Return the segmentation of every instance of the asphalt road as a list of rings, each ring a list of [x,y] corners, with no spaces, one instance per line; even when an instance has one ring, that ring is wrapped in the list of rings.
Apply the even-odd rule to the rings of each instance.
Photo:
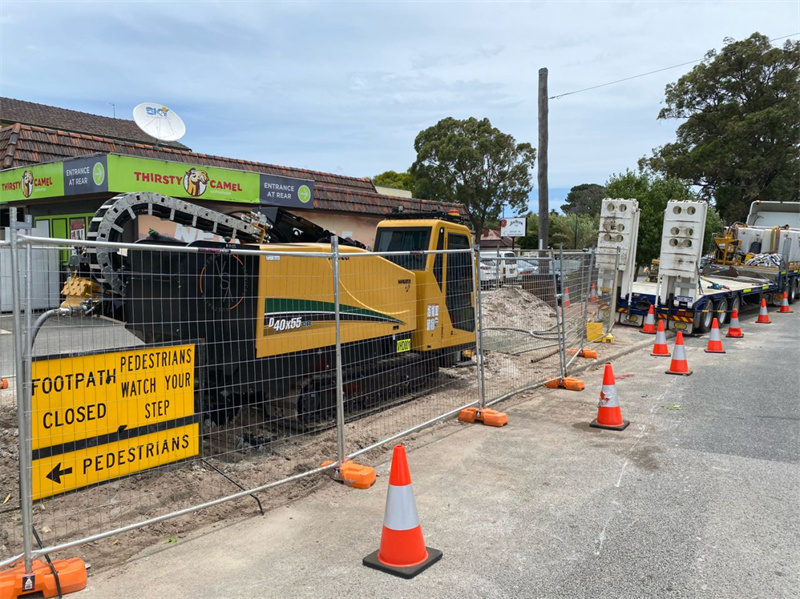
[[[559,391],[539,393],[509,410],[510,424],[502,430],[452,423],[416,439],[427,442],[408,454],[417,504],[427,544],[444,552],[444,559],[410,582],[362,567],[360,559],[378,547],[386,493],[388,463],[378,466],[379,482],[367,492],[348,489],[334,484],[289,506],[237,524],[198,531],[195,536],[152,548],[119,570],[94,572],[82,597],[258,598],[271,597],[543,597],[630,598],[659,597],[779,598],[800,596],[800,372],[798,365],[800,314],[772,315],[773,325],[755,325],[752,316],[744,318],[745,339],[723,339],[727,355],[705,354],[706,337],[686,340],[692,377],[666,376],[669,359],[650,357],[648,347],[614,363],[622,414],[633,423],[623,432],[600,431],[587,426],[595,415],[602,375],[601,365],[584,375],[588,388],[582,393]]]

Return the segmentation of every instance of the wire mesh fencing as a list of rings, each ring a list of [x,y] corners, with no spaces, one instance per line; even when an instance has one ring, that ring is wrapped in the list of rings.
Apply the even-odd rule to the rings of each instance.
[[[20,385],[0,392],[4,459],[0,482],[9,495],[2,507],[0,565],[74,546],[225,503],[237,512],[254,510],[269,489],[323,472],[322,461],[341,463],[473,405],[491,405],[563,373],[564,352],[588,317],[592,262],[590,254],[507,258],[517,275],[500,285],[481,285],[479,256],[466,235],[447,233],[436,251],[372,253],[357,248],[315,244],[251,246],[200,241],[187,245],[158,235],[134,244],[48,239],[23,235],[15,248],[0,245],[0,278],[16,290],[19,305],[1,316],[17,334],[0,335],[4,355],[21,356],[8,362]],[[34,530],[42,540],[42,549],[31,546]],[[561,295],[570,285],[570,306]]]
[[[597,249],[594,253],[594,257],[590,277],[594,293],[587,305],[587,329],[586,334],[588,343],[595,342],[611,333],[615,321],[619,263],[620,259],[620,252]]]
[[[484,353],[482,373],[488,406],[522,390],[531,388],[559,374],[561,339],[558,316],[559,276],[551,252],[544,252],[545,256],[535,255],[513,258],[516,277],[501,287],[484,289],[480,291],[481,343]]]

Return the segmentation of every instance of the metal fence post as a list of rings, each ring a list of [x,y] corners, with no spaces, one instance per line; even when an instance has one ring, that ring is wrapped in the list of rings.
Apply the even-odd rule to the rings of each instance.
[[[342,364],[340,314],[339,246],[338,237],[334,235],[331,240],[334,293],[335,337],[336,345],[335,349],[336,363],[336,406],[337,434],[338,463],[340,467],[346,460],[345,444],[344,415],[343,373]]]
[[[476,332],[476,345],[478,388],[480,401],[479,406],[482,411],[485,407],[485,378],[483,348],[482,338],[483,334],[482,303],[481,287],[479,281],[480,272],[479,249],[474,250],[473,268],[474,272],[473,281],[473,291],[475,299],[475,312],[476,320],[475,324]]]
[[[588,319],[588,309],[589,299],[591,296],[591,285],[593,280],[593,276],[592,272],[594,267],[596,248],[591,248],[590,253],[589,264],[587,277],[589,290],[584,289],[583,316],[583,329],[581,335],[581,348],[583,348],[585,342],[588,341],[587,329]]]
[[[555,307],[558,329],[558,341],[561,378],[566,378],[566,359],[565,355],[566,345],[566,339],[564,317],[564,310],[562,294],[558,289],[558,280],[556,274],[554,251],[550,248],[550,253],[551,269],[553,276]],[[563,256],[559,268],[561,276],[562,292],[563,292],[564,281]],[[561,313],[560,324],[558,319],[559,306],[559,299],[562,299],[561,304]]]
[[[10,238],[14,341],[18,428],[19,434],[19,485],[25,572],[32,572],[32,524],[31,433],[29,399],[27,395],[29,388],[29,380],[26,376],[26,368],[24,362],[23,338],[24,334],[21,315],[21,294],[18,231],[24,224],[18,222],[17,208],[13,207],[10,210]]]
[[[617,247],[615,262],[614,277],[609,315],[608,329],[607,333],[611,333],[614,325],[617,308],[617,291],[619,283],[619,265],[621,253],[620,248]]]

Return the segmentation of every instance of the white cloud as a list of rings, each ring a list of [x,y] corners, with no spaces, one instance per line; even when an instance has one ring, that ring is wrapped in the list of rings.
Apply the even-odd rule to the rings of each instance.
[[[800,31],[797,2],[734,2],[382,3],[357,2],[226,3],[52,3],[37,5],[34,30],[17,26],[33,3],[4,2],[0,22],[0,94],[108,115],[113,101],[120,117],[142,100],[165,102],[184,117],[189,129],[185,142],[198,151],[360,176],[407,168],[414,159],[413,140],[419,131],[446,116],[488,118],[502,130],[536,145],[538,68],[548,66],[550,95],[560,94],[702,57],[712,47],[720,48],[726,35],[742,39],[756,30],[773,37]],[[690,69],[685,67],[550,101],[550,182],[553,187],[604,181],[610,174],[634,167],[638,158],[673,137],[675,124],[656,121],[665,86]]]

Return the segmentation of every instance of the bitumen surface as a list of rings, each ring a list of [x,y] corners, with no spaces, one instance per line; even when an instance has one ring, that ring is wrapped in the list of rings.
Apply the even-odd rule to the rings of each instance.
[[[411,581],[363,567],[361,559],[379,547],[390,464],[376,464],[379,480],[369,491],[353,490],[334,483],[288,506],[232,525],[211,527],[173,544],[150,548],[120,568],[91,573],[83,599],[134,597],[138,598],[391,597],[560,597],[613,598],[676,597],[769,598],[800,597],[800,500],[800,313],[777,314],[772,310],[773,325],[754,324],[755,313],[743,318],[744,339],[723,339],[727,354],[705,354],[708,336],[686,339],[690,377],[666,375],[671,359],[651,357],[647,346],[613,362],[622,416],[632,424],[621,433],[588,427],[596,413],[603,372],[601,363],[582,374],[587,390],[535,392],[527,401],[508,409],[509,425],[501,429],[472,425],[450,426],[450,435],[430,433],[430,442],[409,452],[409,465],[426,544],[444,552],[443,559]]]

